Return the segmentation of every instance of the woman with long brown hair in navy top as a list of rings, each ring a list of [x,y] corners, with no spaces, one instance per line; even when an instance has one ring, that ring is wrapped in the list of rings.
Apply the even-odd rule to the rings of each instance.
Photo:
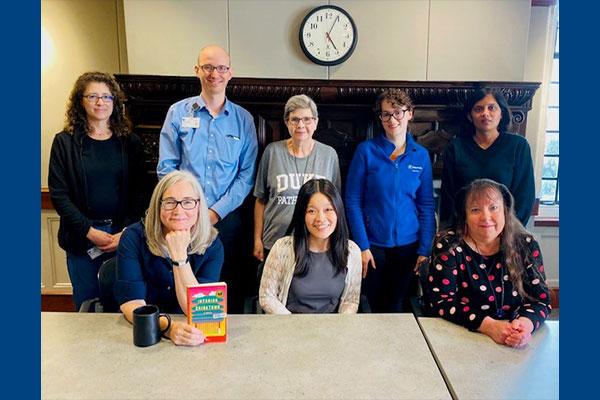
[[[532,334],[551,312],[550,295],[546,281],[542,256],[539,245],[530,233],[526,231],[515,215],[513,196],[505,186],[489,179],[477,179],[458,192],[456,204],[457,223],[454,228],[440,232],[435,240],[427,275],[422,277],[425,307],[432,314],[490,336],[495,342],[514,347],[521,347],[528,343]]]
[[[361,249],[364,287],[372,312],[401,312],[409,310],[408,301],[415,278],[414,272],[416,265],[430,254],[431,242],[435,232],[434,206],[431,162],[427,150],[415,142],[408,130],[408,122],[413,118],[413,104],[409,96],[402,90],[387,90],[380,95],[376,103],[376,112],[382,124],[383,132],[374,138],[361,143],[357,148],[350,165],[346,186],[346,204],[349,226],[354,240]]]

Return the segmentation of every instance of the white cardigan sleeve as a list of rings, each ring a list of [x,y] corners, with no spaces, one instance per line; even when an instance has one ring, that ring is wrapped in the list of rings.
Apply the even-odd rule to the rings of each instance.
[[[287,301],[287,296],[291,280],[288,279],[289,259],[293,253],[291,250],[291,237],[288,236],[276,241],[266,259],[260,284],[259,293],[259,303],[263,310],[268,314],[292,314],[285,306],[283,302]],[[292,270],[293,268],[293,259],[292,261]]]
[[[341,296],[340,303],[338,310],[339,313],[357,313],[359,304],[360,297],[362,265],[360,249],[357,244],[350,240],[349,240],[348,245],[349,249],[348,260],[348,268],[345,282],[346,284]]]

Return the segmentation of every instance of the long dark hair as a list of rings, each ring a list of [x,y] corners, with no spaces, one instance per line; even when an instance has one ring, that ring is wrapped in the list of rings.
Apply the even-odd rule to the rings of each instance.
[[[464,124],[463,134],[470,136],[475,135],[475,128],[470,118],[470,115],[474,105],[488,95],[492,95],[500,107],[502,115],[499,123],[498,130],[500,134],[508,132],[511,126],[511,113],[506,99],[502,92],[498,89],[485,87],[476,90],[470,94],[468,96],[464,104],[463,113],[463,126]]]
[[[500,235],[500,250],[504,256],[504,260],[508,270],[510,279],[520,295],[531,300],[535,300],[524,291],[523,282],[523,277],[525,273],[525,267],[534,261],[528,258],[524,237],[525,235],[533,236],[523,226],[516,216],[514,210],[514,199],[508,188],[504,185],[490,179],[477,179],[464,187],[457,193],[456,208],[457,219],[456,232],[459,237],[464,239],[468,234],[467,219],[467,206],[471,200],[485,197],[489,197],[495,192],[500,194],[503,200],[505,223],[504,228]],[[537,269],[533,269],[534,273],[538,273]]]
[[[113,76],[107,73],[99,72],[87,72],[78,77],[70,94],[66,114],[64,130],[72,134],[76,131],[83,132],[87,134],[90,130],[85,109],[82,103],[84,93],[88,85],[93,82],[102,83],[107,85],[113,97],[113,111],[109,119],[109,126],[112,132],[117,136],[123,136],[131,133],[131,122],[126,114],[124,104],[125,96],[117,82]]]
[[[337,224],[335,229],[329,238],[330,242],[330,246],[327,254],[331,262],[337,270],[336,274],[347,271],[348,249],[349,234],[342,199],[336,187],[328,179],[311,179],[302,185],[299,191],[293,215],[292,220],[287,231],[287,235],[293,235],[293,241],[295,256],[295,264],[294,276],[305,276],[309,268],[310,256],[308,250],[308,244],[309,234],[305,221],[305,216],[309,201],[314,194],[320,193],[326,196],[332,204],[337,216]]]

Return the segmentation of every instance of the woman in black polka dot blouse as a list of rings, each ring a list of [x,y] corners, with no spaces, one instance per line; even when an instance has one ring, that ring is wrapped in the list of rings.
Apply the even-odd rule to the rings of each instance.
[[[514,347],[521,347],[528,343],[532,334],[547,317],[551,311],[549,290],[547,286],[539,244],[524,228],[514,214],[514,200],[507,187],[489,179],[478,179],[462,189],[457,196],[457,228],[438,233],[435,240],[427,274],[424,278],[424,297],[426,309],[433,314],[490,336],[495,342]]]

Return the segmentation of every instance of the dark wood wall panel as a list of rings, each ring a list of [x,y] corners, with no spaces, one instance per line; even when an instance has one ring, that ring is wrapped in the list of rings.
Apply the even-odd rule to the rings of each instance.
[[[306,94],[312,97],[318,105],[319,121],[315,138],[333,146],[339,155],[343,183],[354,150],[357,144],[377,133],[381,127],[373,112],[373,104],[379,93],[386,88],[401,88],[411,96],[415,105],[415,112],[410,128],[417,141],[429,150],[433,166],[434,177],[439,178],[443,168],[441,155],[446,145],[461,129],[462,105],[469,93],[482,86],[489,86],[501,89],[507,99],[513,115],[513,131],[526,135],[527,112],[531,109],[532,99],[540,83],[516,82],[441,82],[328,80],[233,78],[228,86],[227,93],[228,98],[244,107],[254,116],[259,144],[259,160],[266,145],[271,142],[287,138],[288,134],[282,118],[284,105],[288,98],[297,94]],[[149,191],[156,181],[155,169],[158,158],[158,136],[169,106],[180,99],[199,94],[199,81],[194,77],[153,76],[143,75],[116,75],[127,96],[127,108],[134,125],[134,130],[141,137],[144,144]]]

